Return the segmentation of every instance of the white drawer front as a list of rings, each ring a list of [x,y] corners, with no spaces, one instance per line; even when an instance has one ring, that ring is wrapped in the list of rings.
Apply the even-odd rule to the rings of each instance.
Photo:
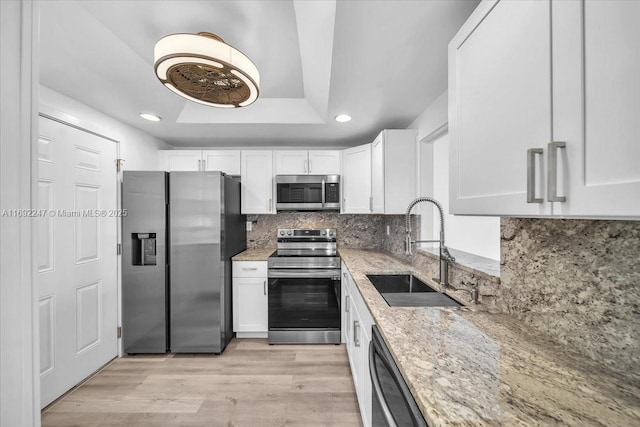
[[[267,277],[267,261],[233,261],[233,277]]]

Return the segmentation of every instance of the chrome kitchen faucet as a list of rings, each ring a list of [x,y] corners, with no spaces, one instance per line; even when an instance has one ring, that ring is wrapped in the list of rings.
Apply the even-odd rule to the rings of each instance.
[[[405,254],[412,255],[412,245],[416,243],[430,243],[439,242],[439,248],[440,269],[439,274],[439,283],[444,286],[448,285],[448,264],[455,262],[455,258],[451,255],[445,245],[444,234],[444,221],[443,210],[440,203],[436,199],[429,197],[419,197],[411,202],[408,207],[405,215],[406,229]],[[439,240],[412,240],[411,235],[410,213],[413,207],[420,202],[432,202],[438,209],[440,217],[440,236]]]

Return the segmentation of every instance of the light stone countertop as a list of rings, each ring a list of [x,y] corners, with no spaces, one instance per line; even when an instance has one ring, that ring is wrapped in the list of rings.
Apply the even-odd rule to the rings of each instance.
[[[570,351],[510,316],[485,313],[469,307],[457,308],[419,308],[389,307],[365,276],[369,274],[410,272],[438,288],[437,284],[422,275],[407,263],[383,252],[340,248],[340,253],[426,420],[432,426],[540,426],[559,425],[582,426],[640,426],[640,388],[593,361]]]
[[[277,250],[274,248],[262,248],[258,249],[248,249],[232,257],[232,261],[268,261],[268,257]]]

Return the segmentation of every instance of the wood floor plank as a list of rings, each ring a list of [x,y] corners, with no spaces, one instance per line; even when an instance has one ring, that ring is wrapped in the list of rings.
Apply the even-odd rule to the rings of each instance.
[[[51,406],[42,414],[43,427],[74,426],[88,427],[117,426],[194,426],[362,426],[345,348],[333,345],[270,345],[263,339],[234,339],[222,355],[137,355],[120,358],[90,380]]]

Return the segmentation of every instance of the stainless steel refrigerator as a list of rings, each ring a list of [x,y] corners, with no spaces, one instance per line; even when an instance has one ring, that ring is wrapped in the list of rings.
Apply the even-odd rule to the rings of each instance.
[[[173,172],[125,171],[123,178],[123,208],[127,210],[127,216],[123,218],[123,250],[122,254],[123,286],[123,329],[124,351],[128,353],[221,353],[232,337],[231,257],[246,249],[245,216],[240,214],[240,180],[218,172]]]

